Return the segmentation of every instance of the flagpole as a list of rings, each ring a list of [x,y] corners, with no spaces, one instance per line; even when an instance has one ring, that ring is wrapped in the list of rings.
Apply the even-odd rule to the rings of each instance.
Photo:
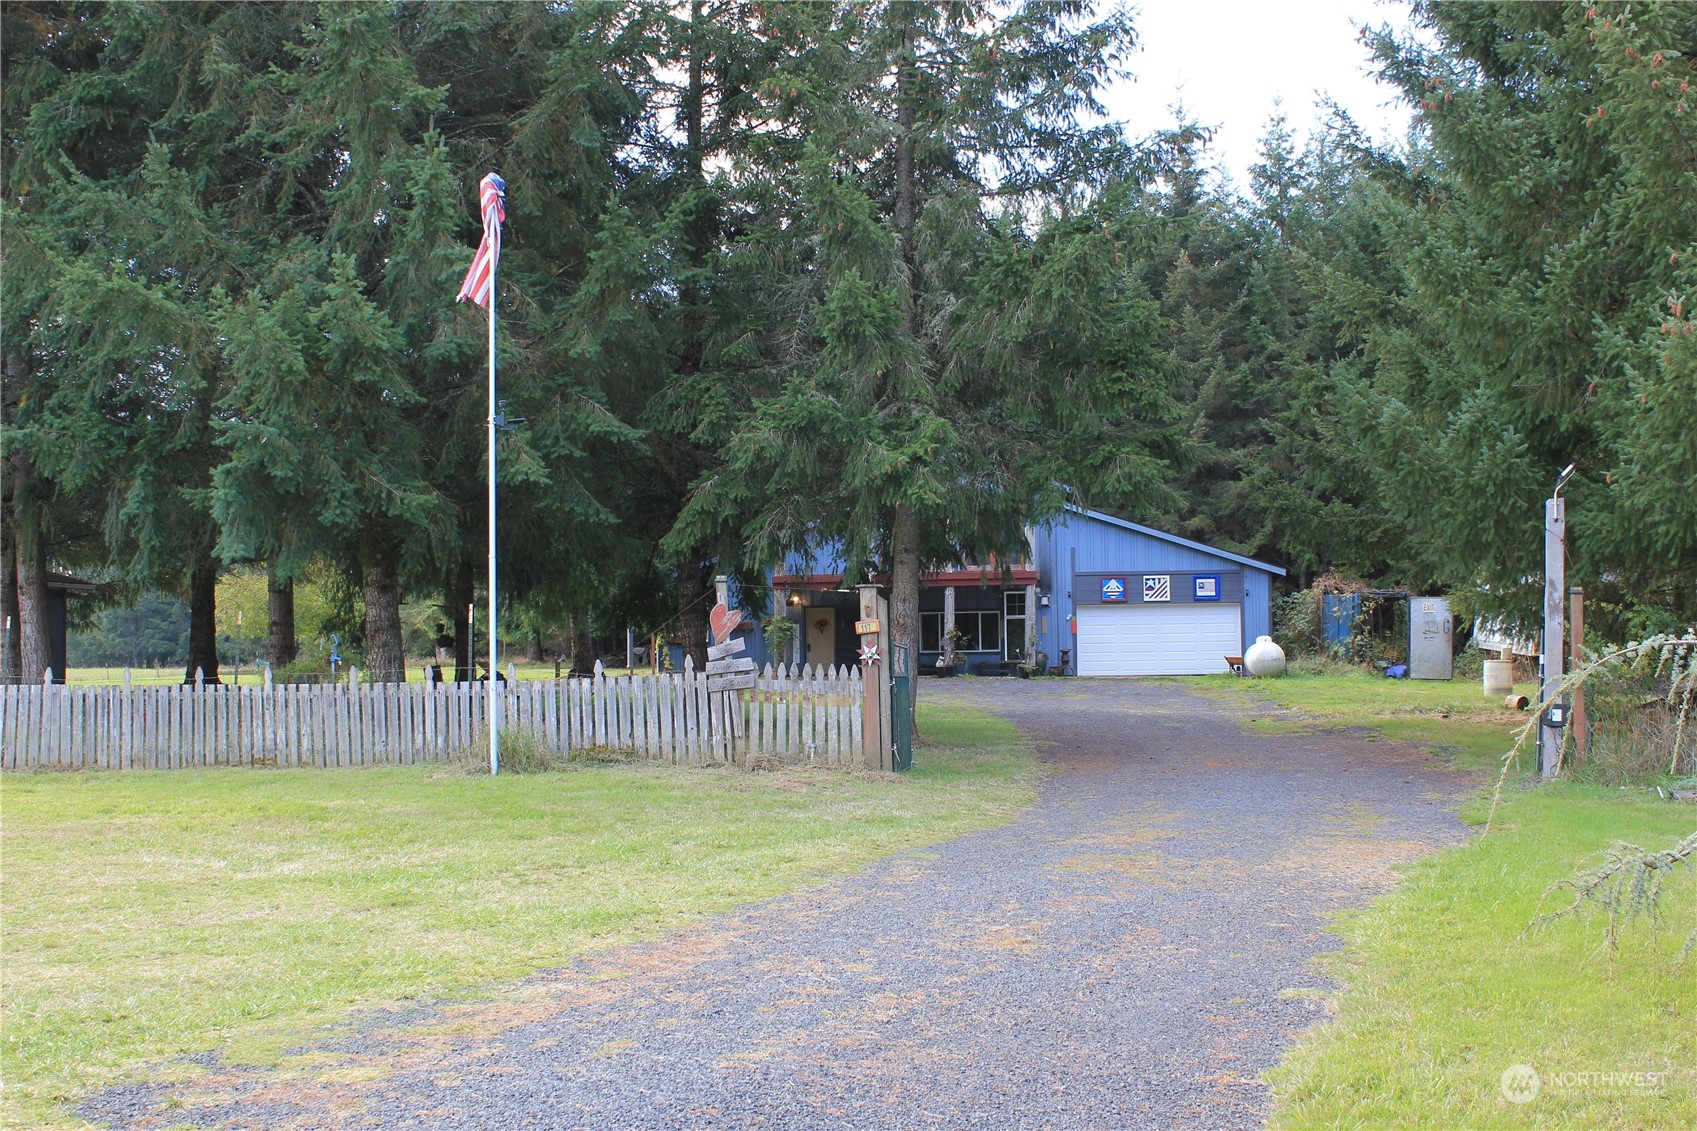
[[[499,249],[497,244],[490,266],[488,349],[488,530],[488,601],[489,669],[487,687],[487,709],[489,724],[489,763],[492,777],[498,774],[498,740],[500,724],[500,701],[498,685],[497,574],[496,448],[497,441],[496,358],[496,264]]]

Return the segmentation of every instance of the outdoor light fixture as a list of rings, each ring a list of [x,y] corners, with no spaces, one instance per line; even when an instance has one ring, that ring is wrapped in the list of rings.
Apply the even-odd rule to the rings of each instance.
[[[1576,463],[1570,463],[1560,472],[1552,497],[1559,497],[1561,489],[1566,484],[1576,471]]]

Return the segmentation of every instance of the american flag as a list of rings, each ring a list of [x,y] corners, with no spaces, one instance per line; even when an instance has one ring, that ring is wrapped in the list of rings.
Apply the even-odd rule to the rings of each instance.
[[[500,252],[502,223],[505,218],[505,182],[498,174],[491,172],[480,182],[480,199],[484,228],[484,236],[456,301],[470,300],[486,309],[492,305],[495,271]]]

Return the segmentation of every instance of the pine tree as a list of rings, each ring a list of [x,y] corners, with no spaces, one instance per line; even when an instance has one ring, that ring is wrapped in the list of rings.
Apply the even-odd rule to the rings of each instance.
[[[813,245],[793,295],[800,329],[782,385],[753,403],[751,420],[724,443],[725,466],[700,482],[677,530],[687,532],[740,521],[749,547],[766,560],[800,544],[839,541],[853,570],[869,562],[889,572],[895,675],[910,675],[917,649],[919,576],[923,560],[1018,549],[1020,523],[1060,504],[1052,480],[1038,481],[1034,426],[1056,390],[1065,398],[1077,386],[1037,387],[1046,373],[1032,350],[1035,318],[1004,292],[992,303],[974,292],[975,272],[1021,243],[1017,220],[1045,200],[1069,208],[1076,191],[1127,160],[1117,129],[1083,124],[1097,108],[1095,94],[1131,43],[1130,25],[1118,16],[1090,23],[1080,7],[1037,4],[994,10],[984,4],[839,6],[773,108],[806,142],[793,183]]]
[[[1417,9],[1430,44],[1379,35],[1374,44],[1384,72],[1420,107],[1428,146],[1403,161],[1377,161],[1385,188],[1380,220],[1400,275],[1373,330],[1374,369],[1361,404],[1377,472],[1388,488],[1384,499],[1436,581],[1459,587],[1483,586],[1482,601],[1531,622],[1536,614],[1541,551],[1539,502],[1567,462],[1581,468],[1569,490],[1571,578],[1617,606],[1640,630],[1663,616],[1682,624],[1697,613],[1697,519],[1688,485],[1697,478],[1697,451],[1690,442],[1697,377],[1685,336],[1697,242],[1697,168],[1691,160],[1696,12],[1685,4],[1430,4]]]

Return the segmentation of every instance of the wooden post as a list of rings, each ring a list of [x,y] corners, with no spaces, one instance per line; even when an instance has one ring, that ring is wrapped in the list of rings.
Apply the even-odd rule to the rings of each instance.
[[[864,690],[862,731],[866,765],[887,772],[893,771],[893,740],[890,705],[889,648],[890,638],[887,601],[879,595],[875,585],[861,585],[859,589],[861,620],[877,620],[879,632],[859,637],[863,646],[876,642],[879,659],[877,663],[861,662]]]
[[[1025,627],[1024,653],[1026,664],[1034,664],[1037,650],[1038,628],[1037,585],[1033,583],[1025,587],[1025,603],[1026,615],[1024,623]],[[1038,671],[1039,676],[1047,673],[1044,671]]]
[[[1577,671],[1583,664],[1584,625],[1583,616],[1583,587],[1574,587],[1569,590],[1570,604],[1570,652],[1573,670]],[[1587,723],[1585,713],[1583,686],[1575,686],[1569,722],[1573,731],[1575,762],[1583,761],[1587,746]]]
[[[953,585],[944,588],[944,607],[941,638],[939,642],[939,648],[943,659],[949,663],[954,662],[954,641],[952,635],[956,626],[956,591]]]

